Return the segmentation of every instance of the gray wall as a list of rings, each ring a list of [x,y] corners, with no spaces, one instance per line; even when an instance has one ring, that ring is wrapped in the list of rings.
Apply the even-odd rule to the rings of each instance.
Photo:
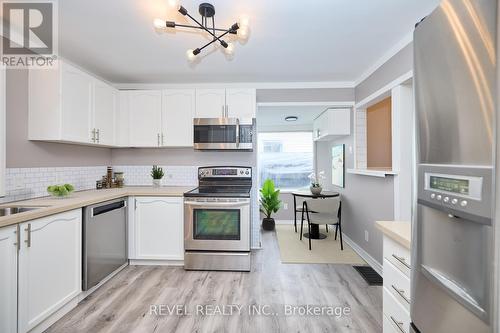
[[[293,102],[346,102],[354,101],[354,88],[319,88],[315,89],[257,89],[257,103],[282,102],[288,103]]]
[[[7,70],[6,107],[6,157],[7,167],[11,168],[28,167],[49,167],[80,166],[101,166],[110,165],[111,161],[111,150],[106,148],[89,147],[69,144],[51,143],[28,141],[28,70]]]
[[[252,166],[256,166],[256,161],[257,151],[255,148],[254,152],[214,152],[196,151],[191,148],[175,148],[155,149],[133,148],[127,148],[123,149],[112,149],[111,156],[111,161],[112,165],[148,165],[152,164],[169,165],[204,166],[233,165]]]
[[[413,69],[413,43],[412,42],[391,58],[366,79],[357,85],[355,89],[355,98],[356,102],[359,102],[397,78]]]
[[[327,178],[322,186],[326,189],[340,192],[342,197],[342,216],[343,232],[357,244],[361,247],[380,263],[382,263],[382,235],[375,227],[375,220],[392,220],[394,207],[393,184],[393,177],[380,178],[346,173],[345,178],[345,188],[340,188],[331,184],[331,149],[334,145],[341,144],[345,144],[346,154],[345,169],[354,168],[354,155],[349,153],[349,147],[353,145],[353,136],[345,138],[330,142],[318,142],[316,145],[317,152],[316,159],[317,171],[325,171]],[[365,229],[369,234],[369,241],[365,242]]]
[[[331,149],[334,144],[346,144],[346,169],[354,168],[354,156],[350,151],[349,147],[353,147],[353,135],[330,142],[316,142],[316,168],[317,172],[325,170],[327,177],[325,188],[341,192],[343,204],[343,232],[381,264],[383,245],[381,232],[375,228],[375,220],[394,220],[394,180],[392,176],[382,178],[345,173],[345,189],[340,189],[331,185]],[[413,69],[413,45],[409,44],[390,59],[365,80],[355,87],[355,102],[361,101],[397,78]],[[365,230],[369,235],[369,241],[365,242]]]

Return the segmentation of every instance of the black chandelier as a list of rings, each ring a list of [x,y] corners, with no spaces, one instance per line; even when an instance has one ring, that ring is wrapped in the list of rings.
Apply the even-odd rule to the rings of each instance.
[[[212,40],[199,48],[188,50],[186,54],[190,61],[194,61],[201,51],[210,45],[217,42],[224,48],[226,54],[231,55],[234,53],[234,44],[226,42],[226,41],[222,38],[229,34],[237,35],[242,38],[248,38],[249,21],[247,17],[242,17],[238,22],[233,24],[229,29],[221,29],[215,27],[215,7],[209,3],[203,3],[199,5],[199,13],[201,16],[201,22],[188,13],[188,12],[183,6],[179,4],[179,0],[169,0],[168,2],[170,6],[174,8],[183,15],[188,17],[197,24],[193,25],[180,24],[173,21],[166,21],[162,19],[156,19],[153,21],[155,28],[160,29],[174,28],[178,27],[185,28],[189,28],[203,30],[212,36]]]

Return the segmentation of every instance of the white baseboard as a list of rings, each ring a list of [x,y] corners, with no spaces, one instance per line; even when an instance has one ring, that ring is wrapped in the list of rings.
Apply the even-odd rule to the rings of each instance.
[[[383,266],[369,254],[356,243],[351,239],[344,233],[342,233],[344,241],[361,257],[381,276],[383,276]]]
[[[275,224],[280,225],[292,225],[294,224],[294,220],[275,220]],[[300,221],[297,222],[300,223]]]

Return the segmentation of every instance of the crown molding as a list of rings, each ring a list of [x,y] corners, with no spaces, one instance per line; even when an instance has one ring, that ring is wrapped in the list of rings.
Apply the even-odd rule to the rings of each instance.
[[[413,40],[413,30],[407,34],[397,43],[391,48],[380,58],[362,74],[359,78],[355,80],[355,86],[357,86],[364,81],[376,71],[389,60],[393,57],[405,47],[410,44]]]
[[[353,89],[356,84],[352,81],[321,81],[317,82],[249,82],[233,83],[229,82],[223,83],[219,82],[211,83],[159,83],[155,84],[143,83],[114,83],[113,86],[118,89],[124,90],[145,89],[172,89],[207,88],[244,88],[267,89],[300,89],[343,88]]]

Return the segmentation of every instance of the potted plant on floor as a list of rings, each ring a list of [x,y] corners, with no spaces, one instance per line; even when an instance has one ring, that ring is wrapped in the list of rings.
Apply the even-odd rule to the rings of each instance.
[[[164,172],[162,168],[155,165],[154,165],[151,172],[151,175],[153,179],[153,186],[157,187],[161,186],[161,179],[163,178],[164,174]]]
[[[269,231],[274,230],[275,226],[274,218],[271,217],[272,214],[277,212],[281,206],[281,201],[279,198],[280,190],[275,188],[274,182],[270,179],[266,179],[260,190],[260,210],[265,216],[262,222],[262,228]]]
[[[313,195],[317,195],[316,196],[321,194],[322,188],[320,181],[325,179],[325,173],[326,172],[323,171],[319,172],[318,177],[317,178],[315,173],[311,173],[309,176],[310,182],[311,180],[310,190]]]

